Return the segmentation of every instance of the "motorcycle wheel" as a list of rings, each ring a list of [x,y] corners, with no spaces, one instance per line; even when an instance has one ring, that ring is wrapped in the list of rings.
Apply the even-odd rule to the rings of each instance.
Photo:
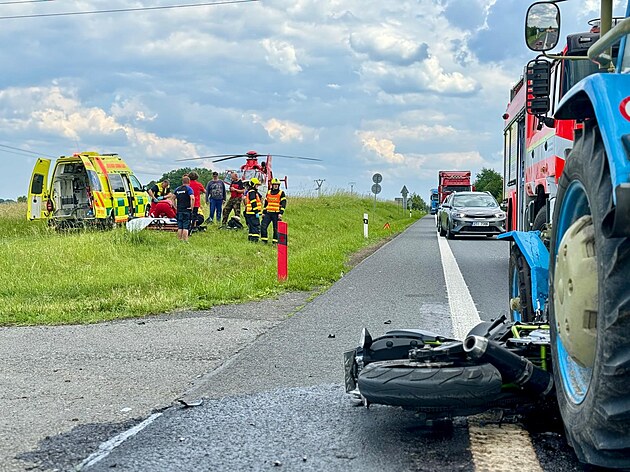
[[[453,415],[465,415],[487,409],[488,404],[500,395],[502,382],[501,375],[495,367],[487,363],[476,365],[459,365],[439,366],[404,360],[372,362],[360,371],[358,378],[358,387],[361,394],[371,403],[409,407],[428,412],[448,412]]]
[[[630,268],[630,242],[628,238],[605,238],[602,232],[602,220],[612,205],[612,184],[604,146],[597,124],[586,122],[568,159],[559,183],[550,248],[550,291],[549,304],[552,347],[557,398],[568,440],[582,462],[607,467],[630,467],[630,354],[630,286],[627,281]]]

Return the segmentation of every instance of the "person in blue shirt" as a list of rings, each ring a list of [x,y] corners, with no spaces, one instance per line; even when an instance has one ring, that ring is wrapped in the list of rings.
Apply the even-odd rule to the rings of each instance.
[[[188,239],[195,199],[193,190],[190,186],[190,179],[187,175],[182,178],[182,185],[175,189],[174,193],[176,198],[177,214],[177,223],[178,227],[177,234],[178,239],[184,241],[188,241]]]

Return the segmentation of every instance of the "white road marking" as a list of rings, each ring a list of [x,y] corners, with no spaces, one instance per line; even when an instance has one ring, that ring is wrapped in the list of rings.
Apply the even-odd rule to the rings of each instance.
[[[145,428],[163,414],[162,413],[154,413],[142,422],[126,431],[125,431],[103,443],[99,447],[98,451],[97,451],[86,458],[76,469],[80,471],[95,464],[106,457],[117,447],[127,439],[133,436]]]
[[[470,448],[476,471],[504,471],[523,470],[534,472],[542,471],[528,433],[517,424],[485,424],[472,416],[469,420],[469,434]],[[464,339],[469,330],[481,321],[476,307],[454,256],[446,239],[438,236],[438,240],[449,301],[453,331],[453,337],[457,339]],[[514,452],[517,444],[518,453]]]
[[[441,257],[444,275],[446,283],[453,329],[452,334],[455,339],[463,340],[469,331],[481,321],[476,307],[453,254],[448,243],[445,238],[438,236],[438,241]]]
[[[470,448],[476,471],[510,472],[515,471],[542,472],[542,468],[535,453],[528,433],[516,424],[492,424],[481,426],[469,424],[469,433]]]

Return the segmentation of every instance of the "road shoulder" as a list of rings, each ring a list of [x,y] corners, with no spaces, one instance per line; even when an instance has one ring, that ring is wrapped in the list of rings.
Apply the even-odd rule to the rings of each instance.
[[[3,360],[4,382],[0,383],[0,398],[10,415],[4,415],[0,428],[0,462],[5,470],[23,470],[29,467],[19,456],[46,468],[44,458],[56,447],[53,438],[90,425],[98,425],[104,436],[112,435],[147,416],[153,411],[166,408],[205,374],[216,369],[246,346],[303,307],[314,294],[310,292],[291,292],[274,299],[235,305],[218,306],[206,311],[189,312],[183,311],[159,316],[88,325],[0,328],[0,356]],[[95,436],[92,442],[86,437],[86,450],[98,446],[99,439]]]

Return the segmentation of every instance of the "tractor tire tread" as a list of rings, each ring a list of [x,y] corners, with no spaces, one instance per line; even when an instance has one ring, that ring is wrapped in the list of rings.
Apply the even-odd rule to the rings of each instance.
[[[580,460],[596,466],[630,468],[630,394],[627,386],[630,379],[629,357],[630,341],[627,335],[630,325],[630,286],[627,282],[627,275],[630,268],[630,243],[628,238],[604,238],[602,231],[603,218],[612,205],[612,186],[609,167],[598,125],[586,122],[581,135],[568,158],[564,171],[560,179],[554,218],[557,223],[565,191],[573,180],[582,181],[588,195],[596,237],[596,251],[598,259],[599,295],[598,340],[596,358],[590,385],[584,400],[577,405],[566,397],[558,369],[554,369],[558,400],[569,442]],[[555,318],[551,293],[550,302],[553,356],[557,358]],[[552,256],[551,261],[555,260],[555,247],[557,237],[554,226],[551,241]],[[555,263],[550,263],[550,287],[553,283]]]

